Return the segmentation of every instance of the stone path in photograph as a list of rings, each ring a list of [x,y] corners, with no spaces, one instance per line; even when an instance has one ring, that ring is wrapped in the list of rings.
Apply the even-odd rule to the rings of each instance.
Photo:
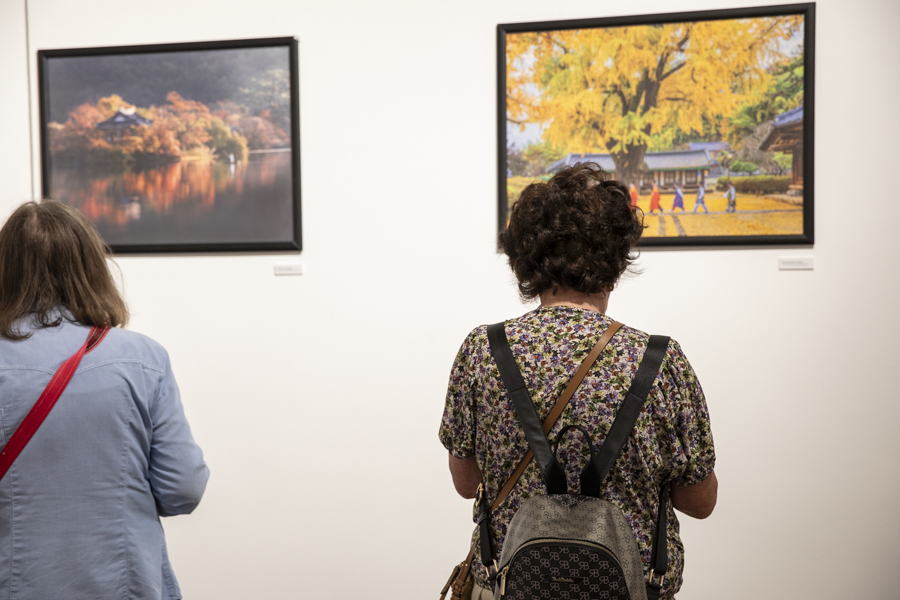
[[[670,215],[675,225],[678,237],[686,237],[687,234],[679,219],[679,217],[673,213]]]

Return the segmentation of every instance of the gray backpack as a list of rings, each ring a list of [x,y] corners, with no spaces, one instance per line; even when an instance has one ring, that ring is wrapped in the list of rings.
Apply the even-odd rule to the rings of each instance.
[[[658,515],[649,578],[647,582],[634,533],[621,510],[610,502],[600,499],[601,483],[613,466],[630,434],[653,385],[667,349],[669,337],[652,336],[630,389],[599,452],[595,452],[592,438],[582,426],[570,425],[563,428],[552,445],[546,435],[509,346],[503,322],[487,328],[492,355],[499,368],[504,385],[511,396],[548,493],[530,498],[519,509],[509,525],[499,563],[495,558],[489,530],[489,504],[482,496],[480,516],[482,561],[486,567],[495,566],[491,576],[495,600],[659,600],[667,564],[666,539],[667,484],[660,489]],[[555,456],[561,439],[573,429],[581,432],[590,447],[590,460],[582,472],[580,494],[568,494],[564,469]]]

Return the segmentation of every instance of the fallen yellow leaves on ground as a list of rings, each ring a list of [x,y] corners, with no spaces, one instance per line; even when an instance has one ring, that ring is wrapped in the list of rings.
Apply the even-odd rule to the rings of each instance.
[[[673,194],[663,194],[660,203],[666,212],[661,216],[659,212],[649,213],[650,196],[639,196],[638,205],[645,213],[645,226],[644,237],[708,236],[783,235],[798,235],[803,233],[803,209],[786,202],[770,198],[738,194],[736,198],[737,213],[725,213],[727,201],[719,192],[706,192],[706,203],[711,214],[705,214],[701,206],[694,214],[696,192],[689,192],[685,198],[685,214],[680,209],[672,213]],[[751,212],[747,211],[773,211],[769,212]],[[677,218],[677,225],[672,215]]]
[[[684,200],[686,211],[671,212],[674,197],[673,193],[662,193],[660,204],[665,211],[662,217],[658,211],[649,214],[650,195],[639,196],[638,205],[644,213],[644,222],[647,227],[642,237],[713,236],[778,235],[799,235],[803,233],[803,209],[790,202],[762,196],[738,194],[736,198],[737,213],[725,213],[727,201],[720,192],[707,191],[705,202],[711,214],[705,214],[701,206],[695,214],[696,191],[688,191]],[[507,179],[508,198],[511,206],[526,186],[537,179],[532,177],[513,177]],[[672,218],[673,213],[677,218],[678,224]],[[767,212],[753,212],[749,211],[771,211]]]

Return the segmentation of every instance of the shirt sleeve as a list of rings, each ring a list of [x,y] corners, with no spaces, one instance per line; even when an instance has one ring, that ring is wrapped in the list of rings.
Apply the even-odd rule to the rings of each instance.
[[[715,453],[708,409],[703,391],[696,375],[678,343],[672,340],[670,344],[666,363],[663,369],[663,386],[670,408],[669,416],[670,424],[674,431],[670,435],[674,442],[673,461],[671,475],[671,481],[679,485],[693,485],[702,482],[713,471],[715,464]]]
[[[452,366],[445,402],[445,407],[439,432],[439,439],[452,456],[462,459],[473,456],[475,452],[475,434],[476,430],[475,413],[475,398],[471,383],[471,358],[472,334],[470,334],[463,343]]]
[[[191,513],[201,501],[209,475],[209,470],[203,458],[202,451],[194,440],[181,403],[179,390],[175,381],[168,356],[166,356],[164,371],[154,401],[151,405],[150,414],[152,425],[149,465],[149,480],[160,516],[169,516]]]

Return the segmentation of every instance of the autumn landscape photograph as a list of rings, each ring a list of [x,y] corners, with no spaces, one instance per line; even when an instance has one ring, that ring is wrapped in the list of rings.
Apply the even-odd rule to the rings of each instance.
[[[501,103],[505,102],[505,202],[501,202],[501,224],[524,187],[535,181],[546,180],[562,168],[581,162],[595,162],[629,188],[630,203],[643,211],[646,238],[689,238],[722,239],[737,236],[797,236],[804,233],[804,210],[811,206],[811,197],[804,197],[803,175],[805,48],[803,15],[792,15],[689,21],[614,27],[590,27],[507,32],[505,36],[505,83]]]
[[[195,50],[139,52],[110,50],[104,54],[70,55],[57,51],[43,58],[42,96],[44,195],[77,207],[96,225],[107,243],[120,251],[135,247],[164,250],[168,247],[217,247],[294,243],[296,216],[294,142],[292,138],[291,49],[289,44],[210,49],[208,44]]]

